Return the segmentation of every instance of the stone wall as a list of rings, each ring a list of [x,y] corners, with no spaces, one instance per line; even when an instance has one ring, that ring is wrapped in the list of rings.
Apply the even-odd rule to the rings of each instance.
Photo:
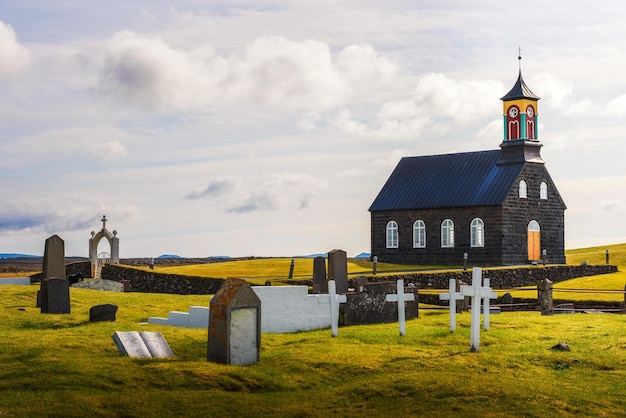
[[[137,291],[151,293],[190,294],[215,294],[224,282],[224,279],[198,277],[170,274],[163,274],[130,268],[119,265],[107,265],[103,267],[101,274],[102,279],[115,280],[115,281],[128,280],[132,291]]]
[[[614,273],[618,271],[617,267],[613,265],[589,265],[569,266],[565,265],[555,266],[548,265],[524,268],[483,269],[483,277],[490,279],[491,287],[495,289],[505,289],[524,286],[535,286],[538,280],[546,278],[555,283],[579,277],[594,276],[594,275]],[[412,273],[397,275],[384,275],[368,276],[369,282],[378,282],[395,281],[403,278],[406,286],[411,282],[419,288],[447,289],[449,285],[449,279],[462,280],[470,285],[472,273],[470,268],[467,271],[436,272],[430,273]]]

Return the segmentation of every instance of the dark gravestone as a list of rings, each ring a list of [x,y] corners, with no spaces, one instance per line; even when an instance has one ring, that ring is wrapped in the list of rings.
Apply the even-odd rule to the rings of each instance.
[[[116,319],[116,313],[118,309],[118,306],[110,304],[104,304],[102,305],[97,305],[90,308],[89,317],[89,322],[114,322]]]
[[[70,308],[69,281],[64,278],[49,278],[43,280],[41,284],[40,296],[41,306],[41,313],[56,314],[70,314]]]
[[[37,302],[36,306],[43,309],[44,298],[42,293],[43,291],[43,280],[51,278],[66,278],[66,272],[64,250],[64,242],[58,235],[54,235],[45,240],[42,274],[42,284],[40,289],[37,293]]]
[[[261,301],[248,283],[241,279],[229,278],[220,288],[210,302],[208,340],[207,360],[216,363],[240,365],[249,365],[258,362],[260,358],[261,332]]]
[[[356,325],[386,323],[398,322],[398,308],[396,304],[386,302],[386,295],[396,293],[397,289],[397,282],[380,282],[378,283],[370,283],[364,284],[364,291],[359,293],[347,293],[347,302],[341,305],[340,312],[342,320],[340,324],[345,326]],[[405,319],[408,320],[418,317],[418,287],[405,287],[405,293],[413,293],[416,300],[405,302]]]
[[[366,287],[368,283],[368,279],[364,276],[358,276],[355,282],[355,287],[354,291],[357,293],[361,293],[365,291],[365,287]]]
[[[552,293],[553,291],[553,282],[548,279],[540,279],[537,285],[538,293],[538,300],[540,307],[542,316],[548,315],[554,315],[554,309]]]
[[[314,258],[313,263],[313,283],[314,293],[328,293],[328,286],[326,272],[326,261],[324,257],[319,256]]]
[[[45,240],[45,245],[43,262],[42,279],[53,278],[65,278],[66,276],[65,258],[64,251],[64,242],[58,235],[54,235]]]
[[[338,294],[344,294],[348,292],[347,260],[347,256],[345,251],[337,249],[328,252],[328,280],[334,280],[336,285],[336,290]]]

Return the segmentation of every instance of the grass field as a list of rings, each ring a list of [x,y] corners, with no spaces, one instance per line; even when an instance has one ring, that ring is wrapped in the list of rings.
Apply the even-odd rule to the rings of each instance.
[[[459,314],[457,332],[450,334],[446,311],[422,311],[419,318],[407,322],[407,337],[399,337],[397,324],[341,327],[337,338],[332,338],[329,330],[277,335],[263,334],[260,363],[248,367],[226,366],[206,362],[207,331],[144,324],[148,316],[162,316],[173,310],[187,310],[191,305],[209,305],[210,296],[99,292],[85,289],[71,289],[72,314],[66,315],[44,315],[35,306],[37,285],[28,286],[0,285],[0,310],[2,317],[0,344],[0,417],[127,417],[232,416],[243,417],[280,416],[290,417],[343,416],[404,416],[575,417],[582,416],[605,417],[624,416],[626,409],[626,315],[596,315],[580,314],[543,317],[535,312],[514,312],[491,316],[491,329],[481,334],[481,352],[471,353],[469,347],[469,313]],[[620,273],[571,280],[557,285],[569,288],[623,289],[626,282],[626,245],[568,251],[568,263],[579,264],[585,260],[592,264],[604,264],[605,248],[610,249],[611,263],[619,265]],[[113,331],[161,331],[175,353],[176,360],[142,360],[120,357],[111,338]],[[270,264],[210,265],[228,276],[242,275],[256,281],[288,270],[290,259],[272,259]],[[89,307],[109,302],[119,306],[116,323],[88,323]],[[364,274],[372,264],[352,263],[349,271]],[[309,275],[307,264],[296,259],[296,275]],[[549,349],[561,341],[572,347],[568,353]],[[379,271],[396,271],[399,266],[379,265]]]
[[[459,314],[457,333],[450,333],[446,312],[423,312],[419,318],[407,322],[407,337],[399,337],[397,324],[342,327],[337,338],[332,338],[329,330],[279,335],[263,334],[260,363],[248,367],[226,366],[206,362],[207,331],[141,324],[149,317],[208,303],[209,297],[154,294],[100,292],[86,289],[72,289],[72,313],[68,315],[44,315],[35,306],[36,286],[0,286],[0,307],[3,319],[0,343],[0,416],[13,417],[53,416],[58,417],[232,416],[243,417],[278,416],[292,417],[339,416],[459,416],[526,417],[623,416],[626,406],[626,316],[573,314],[542,317],[537,313],[505,313],[491,317],[491,330],[482,334],[480,353],[469,352],[469,313]],[[120,357],[111,338],[113,331],[161,331],[176,355],[176,360],[142,360]],[[103,303],[119,305],[116,323],[88,323],[89,307]],[[558,342],[568,342],[571,352],[559,352],[549,349]]]

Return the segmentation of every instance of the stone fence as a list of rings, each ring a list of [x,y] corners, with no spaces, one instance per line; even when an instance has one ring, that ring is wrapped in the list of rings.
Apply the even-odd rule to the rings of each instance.
[[[156,273],[152,271],[147,271],[116,265],[105,265],[102,270],[101,275],[102,279],[118,281],[127,280],[132,291],[137,291],[150,293],[189,294],[215,294],[225,280],[221,279],[180,275]]]
[[[224,281],[224,279],[158,273],[117,265],[105,265],[101,274],[102,278],[115,281],[128,280],[131,290],[143,292],[181,294],[215,294]],[[540,279],[546,278],[555,283],[579,277],[589,276],[618,272],[617,267],[612,265],[581,265],[577,266],[561,265],[542,266],[515,268],[483,269],[483,276],[491,280],[491,287],[495,289],[505,289],[524,286],[535,286]],[[471,283],[471,270],[463,271],[412,273],[396,275],[367,275],[368,281],[373,283],[395,281],[399,279],[404,279],[405,285],[414,284],[419,288],[447,289],[450,279],[462,280],[467,283]],[[80,272],[87,278],[90,274],[90,262],[67,263],[67,275]],[[285,280],[286,284],[305,284],[312,285],[312,280],[293,281]],[[30,277],[32,282],[40,281],[40,273]],[[350,280],[352,288],[354,281]]]
[[[618,271],[617,267],[613,265],[581,265],[575,266],[563,265],[542,266],[518,268],[483,269],[483,277],[490,279],[491,287],[495,289],[505,289],[526,286],[535,286],[539,280],[546,278],[555,283],[579,277],[592,276],[602,274],[614,273]],[[449,279],[461,280],[469,284],[472,278],[472,273],[469,268],[467,271],[436,272],[428,273],[415,273],[396,275],[386,275],[366,276],[370,282],[378,282],[395,281],[399,279],[404,279],[405,284],[413,283],[419,288],[447,289],[449,285]]]

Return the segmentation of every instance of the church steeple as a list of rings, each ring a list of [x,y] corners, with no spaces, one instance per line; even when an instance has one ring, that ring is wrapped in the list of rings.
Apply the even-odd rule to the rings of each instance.
[[[527,162],[531,162],[543,164],[544,162],[539,153],[541,146],[538,139],[538,101],[540,97],[533,93],[523,80],[521,69],[521,52],[518,58],[520,63],[519,74],[516,82],[510,91],[501,98],[503,105],[504,138],[501,144],[501,156],[499,164]]]
[[[537,103],[540,98],[532,92],[523,79],[521,69],[521,54],[518,58],[520,65],[518,78],[514,86],[506,95],[501,98],[503,102],[504,134],[504,141],[517,140],[538,140],[537,129],[538,110]]]

